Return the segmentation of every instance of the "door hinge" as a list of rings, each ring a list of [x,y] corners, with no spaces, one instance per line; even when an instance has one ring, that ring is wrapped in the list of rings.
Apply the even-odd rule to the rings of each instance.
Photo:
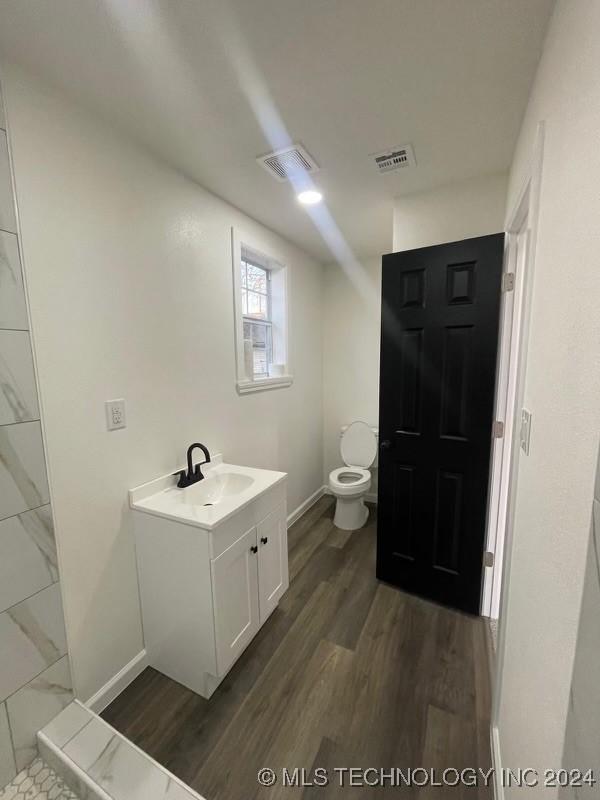
[[[493,438],[504,438],[504,422],[499,420],[495,420],[493,426]]]
[[[515,284],[515,273],[509,272],[504,272],[502,278],[502,292],[509,292],[514,290]]]
[[[494,553],[493,553],[489,551],[485,551],[484,554],[484,566],[487,567],[493,567],[494,565]]]

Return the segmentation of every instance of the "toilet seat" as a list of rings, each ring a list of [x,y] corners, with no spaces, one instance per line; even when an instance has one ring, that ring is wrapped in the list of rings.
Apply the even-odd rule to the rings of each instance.
[[[374,463],[377,453],[377,436],[375,430],[363,421],[354,421],[343,430],[340,443],[340,452],[344,463],[352,468],[359,467],[367,469]]]
[[[329,475],[330,487],[335,495],[345,497],[364,494],[370,486],[371,480],[371,474],[369,470],[356,466],[345,466],[333,470]]]

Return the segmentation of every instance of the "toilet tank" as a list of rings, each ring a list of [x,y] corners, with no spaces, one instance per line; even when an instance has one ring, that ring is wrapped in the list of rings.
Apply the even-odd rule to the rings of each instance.
[[[378,426],[371,425],[369,426],[375,435],[378,443],[379,431]],[[378,456],[379,448],[377,448],[377,454],[373,463],[370,468],[372,470],[378,468]],[[350,425],[346,424],[341,427],[339,435],[341,441],[342,434],[346,431],[349,426]]]

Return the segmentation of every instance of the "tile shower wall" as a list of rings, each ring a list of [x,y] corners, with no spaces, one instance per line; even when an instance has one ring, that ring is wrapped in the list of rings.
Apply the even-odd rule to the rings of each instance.
[[[28,319],[19,254],[16,219],[2,100],[0,94],[0,789],[36,756],[36,733],[72,700],[72,692],[57,562]]]
[[[596,784],[583,783],[583,785],[562,789],[561,798],[575,798],[600,797],[600,773],[598,769],[598,743],[600,739],[600,685],[598,681],[598,665],[600,661],[600,458],[599,454],[592,511],[585,577],[568,710],[563,756],[563,768],[570,770],[593,770]]]

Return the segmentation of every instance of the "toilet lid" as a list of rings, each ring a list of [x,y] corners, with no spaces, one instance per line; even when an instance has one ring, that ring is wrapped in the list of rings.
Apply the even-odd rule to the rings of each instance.
[[[375,434],[370,426],[361,421],[355,421],[349,425],[342,435],[340,448],[342,459],[347,466],[354,466],[366,468],[370,467],[374,462],[377,452],[377,442]]]

